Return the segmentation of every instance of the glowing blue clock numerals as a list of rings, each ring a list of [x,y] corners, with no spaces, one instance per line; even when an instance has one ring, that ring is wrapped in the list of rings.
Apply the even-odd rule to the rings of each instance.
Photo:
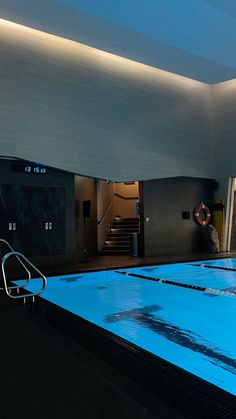
[[[17,163],[19,164],[13,164],[12,166],[12,170],[18,172],[22,172],[30,174],[47,174],[48,172],[48,168],[44,166],[38,166],[30,164],[21,164]]]
[[[47,172],[47,168],[38,166],[32,167],[34,166],[25,166],[24,172],[25,171],[27,173],[44,174],[48,173]]]

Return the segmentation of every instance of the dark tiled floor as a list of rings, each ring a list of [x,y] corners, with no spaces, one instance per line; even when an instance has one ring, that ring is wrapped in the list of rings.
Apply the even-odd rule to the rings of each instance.
[[[180,262],[194,260],[214,259],[218,258],[231,257],[229,256],[235,257],[236,253],[228,253],[217,253],[212,254],[208,253],[198,253],[186,255],[166,255],[155,257],[142,257],[120,256],[98,256],[90,257],[88,261],[84,262],[79,262],[71,264],[65,265],[61,265],[41,266],[41,270],[47,275],[55,275],[60,273],[63,274],[83,271],[87,270],[104,269],[108,269],[117,267],[121,267],[143,265],[167,263]]]
[[[166,263],[184,262],[185,261],[211,259],[230,257],[236,257],[236,252],[228,253],[194,253],[186,255],[165,255],[153,257],[132,257],[128,255],[116,256],[97,256],[89,257],[89,260],[76,262],[69,264],[58,264],[42,265],[34,264],[47,276],[51,276],[61,274],[74,273],[91,270],[108,269],[124,267],[152,265]],[[19,263],[13,263],[8,265],[7,266],[7,276],[9,279],[20,278],[25,275],[22,270],[19,271]]]
[[[134,418],[139,419],[161,419],[170,418],[181,419],[185,418],[159,399],[146,391],[137,384],[78,343],[50,325],[35,313],[23,308],[22,304],[16,304],[0,294],[0,319],[1,335],[0,356],[2,361],[1,366],[1,400],[0,419],[7,419],[23,418],[28,419],[124,419]]]

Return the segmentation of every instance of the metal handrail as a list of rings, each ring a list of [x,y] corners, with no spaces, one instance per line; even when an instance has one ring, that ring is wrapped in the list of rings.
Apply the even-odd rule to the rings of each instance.
[[[107,208],[106,209],[101,219],[101,221],[100,219],[97,223],[98,226],[101,226],[103,222],[110,210],[113,204],[114,200],[114,196],[113,196],[111,201]]]
[[[17,260],[19,261],[22,266],[26,271],[28,275],[28,279],[27,279],[19,286],[11,286],[7,288],[9,289],[17,289],[25,287],[31,278],[31,274],[30,272],[18,256],[16,256]],[[9,248],[11,252],[15,252],[11,245],[10,246],[9,242],[4,239],[0,239],[0,244],[3,243]],[[4,290],[4,288],[2,287],[0,287],[0,290]]]
[[[8,253],[2,258],[2,262],[1,265],[4,284],[6,294],[11,298],[15,299],[33,297],[33,298],[38,295],[43,291],[47,284],[47,282],[46,278],[38,268],[34,265],[22,254],[18,252],[13,251]],[[42,287],[36,292],[28,294],[14,295],[8,292],[10,291],[8,290],[12,288],[7,286],[7,281],[5,271],[5,264],[8,259],[13,256],[15,256],[18,258],[23,258],[35,271],[39,273],[39,274],[42,278]],[[17,286],[14,288],[22,288],[22,286]],[[29,282],[28,280],[27,283]]]
[[[114,193],[114,196],[120,198],[124,200],[139,200],[139,197],[137,196],[127,196],[127,197],[117,193]]]

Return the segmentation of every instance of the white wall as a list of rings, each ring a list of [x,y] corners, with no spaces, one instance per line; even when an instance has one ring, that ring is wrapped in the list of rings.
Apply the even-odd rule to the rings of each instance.
[[[229,244],[229,239],[232,213],[231,212],[231,203],[232,195],[230,190],[231,186],[231,178],[236,176],[236,93],[236,79],[212,86],[212,99],[214,119],[214,134],[215,150],[213,159],[215,163],[215,177],[219,184],[218,188],[215,192],[215,198],[224,200],[225,207],[224,214],[225,221],[224,238],[224,250]]]
[[[1,155],[8,155],[40,162],[75,173],[106,179],[119,180],[137,180],[177,176],[188,176],[208,178],[214,177],[213,166],[210,157],[213,152],[211,110],[211,89],[208,85],[124,59],[83,45],[5,21],[0,20],[0,137]]]
[[[236,176],[236,80],[232,80],[218,84],[212,87],[213,93],[213,99],[215,126],[215,153],[214,157],[215,163],[215,175],[219,183],[219,189],[217,192],[217,197],[226,200],[227,196],[228,182],[229,177]]]

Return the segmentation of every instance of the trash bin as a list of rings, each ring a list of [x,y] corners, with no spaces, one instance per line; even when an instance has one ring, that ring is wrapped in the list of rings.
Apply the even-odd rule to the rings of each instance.
[[[139,233],[137,232],[133,232],[135,233],[131,233],[130,236],[131,244],[130,242],[131,256],[138,256],[139,254]]]

